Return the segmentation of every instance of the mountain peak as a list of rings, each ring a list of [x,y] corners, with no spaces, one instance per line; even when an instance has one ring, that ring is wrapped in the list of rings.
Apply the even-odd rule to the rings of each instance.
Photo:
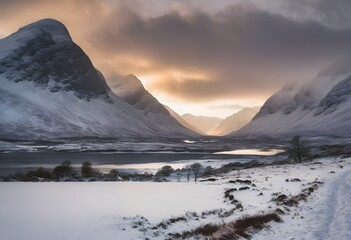
[[[53,40],[57,43],[64,41],[72,41],[72,40],[67,29],[63,23],[54,19],[47,18],[32,23],[20,28],[18,32],[25,32],[40,31],[44,31],[48,32],[52,36]]]
[[[74,92],[77,97],[89,99],[98,97],[107,94],[105,81],[96,70],[89,58],[80,47],[73,42],[65,26],[59,21],[52,19],[44,19],[25,26],[21,28],[16,32],[5,38],[0,40],[0,72],[8,80],[15,82],[32,82],[51,92],[68,91]]]
[[[130,87],[134,87],[134,89],[138,89],[145,90],[144,86],[143,85],[139,79],[134,75],[132,74],[127,75],[124,79],[123,78],[124,82],[129,82],[127,83]]]

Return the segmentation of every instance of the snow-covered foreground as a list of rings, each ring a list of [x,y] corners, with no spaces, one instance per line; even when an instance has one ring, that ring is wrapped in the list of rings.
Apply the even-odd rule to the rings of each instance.
[[[275,223],[271,228],[261,232],[254,237],[254,239],[286,239],[303,239],[308,240],[312,239],[325,240],[351,240],[351,207],[350,203],[351,197],[351,169],[347,168],[335,176],[328,179],[323,187],[313,196],[311,200],[306,203],[299,209],[295,209],[295,213],[284,218],[284,223]]]
[[[222,187],[218,185],[210,185],[190,183],[155,183],[123,182],[73,183],[54,183],[0,183],[0,226],[1,238],[8,240],[32,239],[134,239],[138,236],[129,231],[123,231],[123,228],[130,228],[131,218],[137,215],[144,216],[152,223],[156,223],[167,217],[190,211],[202,211],[206,209],[219,208],[222,198]]]
[[[307,164],[270,166],[235,171],[217,177],[215,182],[172,182],[164,183],[142,182],[58,183],[0,183],[0,227],[1,239],[12,240],[45,239],[105,239],[166,239],[168,233],[182,232],[207,223],[230,222],[244,215],[273,211],[278,207],[283,209],[288,214],[282,215],[283,223],[272,223],[270,228],[254,234],[253,239],[350,239],[350,219],[351,209],[347,202],[351,197],[351,159],[319,159]],[[299,207],[289,207],[289,211],[272,200],[278,194],[284,194],[289,197],[297,194],[317,180],[325,183],[304,202],[300,202]],[[230,188],[241,188],[249,185],[249,189],[231,192],[243,206],[243,211],[238,209],[227,215],[222,213],[231,211],[235,207],[229,200],[224,198],[224,191]],[[160,221],[180,216],[184,217],[164,227],[159,226]],[[234,183],[228,181],[237,179],[250,180],[252,184]],[[209,212],[221,208],[221,212]],[[301,181],[290,181],[297,178]]]

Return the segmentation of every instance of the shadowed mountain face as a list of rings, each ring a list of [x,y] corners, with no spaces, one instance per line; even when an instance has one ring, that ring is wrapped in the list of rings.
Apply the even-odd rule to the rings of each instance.
[[[100,95],[106,94],[105,84],[93,66],[87,55],[71,39],[65,26],[61,23],[54,20],[47,19],[34,23],[22,28],[17,32],[6,38],[1,41],[1,50],[7,47],[13,50],[4,49],[9,53],[0,55],[6,55],[0,59],[0,73],[6,76],[7,79],[17,82],[26,81],[30,81],[53,92],[64,91],[74,91],[78,98],[87,98],[96,97]]]
[[[329,67],[323,71],[313,80],[301,86],[295,85],[287,86],[268,99],[259,112],[249,124],[233,135],[258,136],[256,135],[277,136],[291,136],[295,135],[308,136],[339,136],[341,137],[350,136],[351,132],[351,66],[349,58]]]
[[[115,76],[110,79],[110,86],[112,91],[117,95],[123,99],[128,103],[138,109],[147,113],[161,113],[165,115],[169,115],[169,113],[163,105],[153,96],[146,90],[139,79],[131,74],[126,76]]]
[[[187,129],[188,129],[195,133],[202,134],[202,132],[197,130],[185,121],[177,114],[172,110],[170,108],[163,105],[152,95],[146,90],[140,80],[135,76],[131,74],[126,76],[120,76],[115,74],[109,78],[109,84],[112,91],[118,96],[124,100],[136,109],[140,111],[145,115],[146,115],[150,118],[158,118],[154,121],[161,121],[168,124],[165,125],[175,125],[177,128],[180,125]]]
[[[133,107],[112,93],[101,73],[95,69],[87,55],[72,40],[67,30],[63,24],[55,20],[49,19],[44,19],[21,28],[15,33],[5,38],[0,40],[0,138],[31,139],[40,139],[70,137],[84,137],[88,136],[103,137],[157,137],[172,133],[174,137],[188,136],[195,134],[179,125],[174,119],[175,124],[166,122],[162,119],[158,120],[155,115],[151,118],[147,116],[148,109],[141,111]]]

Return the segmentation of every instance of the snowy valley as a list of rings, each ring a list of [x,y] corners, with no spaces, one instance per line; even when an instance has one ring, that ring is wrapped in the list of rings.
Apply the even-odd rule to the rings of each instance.
[[[351,240],[351,210],[349,202],[351,195],[351,98],[351,66],[346,58],[322,70],[315,79],[301,83],[287,84],[267,100],[262,107],[243,107],[227,117],[213,117],[185,113],[189,107],[180,114],[158,100],[136,75],[106,74],[96,69],[91,59],[72,39],[65,25],[55,19],[43,19],[25,26],[0,41],[0,238],[6,240],[119,239],[124,240],[205,239],[210,240],[247,239],[264,240],[299,239],[314,240]],[[203,81],[201,73],[189,81]],[[226,103],[222,107],[231,109],[239,105]],[[182,90],[183,78],[175,84]],[[173,14],[170,23],[182,15]],[[152,64],[145,60],[146,72]],[[137,18],[137,27],[142,25]]]

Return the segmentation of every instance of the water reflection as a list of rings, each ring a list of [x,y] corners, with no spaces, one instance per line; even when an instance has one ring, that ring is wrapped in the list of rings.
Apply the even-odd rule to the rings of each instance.
[[[238,155],[255,155],[266,156],[270,156],[283,152],[283,150],[273,149],[264,150],[262,149],[237,149],[239,150],[224,151],[213,153],[216,154],[221,154]]]

